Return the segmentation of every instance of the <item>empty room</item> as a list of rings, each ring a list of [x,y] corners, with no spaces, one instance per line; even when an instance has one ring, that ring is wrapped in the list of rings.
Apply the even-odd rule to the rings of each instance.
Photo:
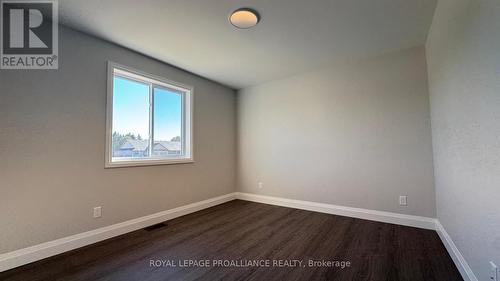
[[[500,245],[500,0],[41,0],[0,0],[0,281],[82,281],[233,280],[500,281]]]

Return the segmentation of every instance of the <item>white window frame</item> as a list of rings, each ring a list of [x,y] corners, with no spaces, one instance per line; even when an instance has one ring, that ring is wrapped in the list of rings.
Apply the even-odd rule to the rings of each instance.
[[[107,92],[106,115],[106,143],[105,168],[141,166],[161,165],[190,163],[194,163],[193,152],[193,87],[185,85],[131,68],[109,61],[108,60],[107,75]],[[154,140],[153,131],[153,115],[154,102],[152,96],[153,86],[169,89],[179,93],[183,96],[182,101],[182,132],[183,136],[182,141],[182,155],[177,155],[157,157],[152,157],[150,152],[150,157],[142,159],[134,158],[113,158],[112,138],[113,130],[112,126],[113,122],[113,108],[114,80],[115,74],[136,81],[150,84],[150,111],[149,121],[150,141],[149,150],[153,148],[151,144]]]

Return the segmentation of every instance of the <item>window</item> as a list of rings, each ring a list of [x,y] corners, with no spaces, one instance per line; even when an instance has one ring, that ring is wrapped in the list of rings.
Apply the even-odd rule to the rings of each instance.
[[[107,116],[106,167],[116,167],[167,164],[193,162],[192,151],[192,88],[115,64],[111,62],[108,65],[108,85]]]

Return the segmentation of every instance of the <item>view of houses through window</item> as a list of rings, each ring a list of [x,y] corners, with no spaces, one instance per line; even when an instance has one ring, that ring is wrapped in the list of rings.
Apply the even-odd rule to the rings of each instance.
[[[149,157],[149,139],[143,139],[140,134],[136,135],[129,133],[123,135],[117,132],[114,132],[112,137],[113,139],[113,157],[139,158],[144,157]],[[181,136],[177,136],[168,141],[155,141],[153,148],[153,156],[181,155]]]

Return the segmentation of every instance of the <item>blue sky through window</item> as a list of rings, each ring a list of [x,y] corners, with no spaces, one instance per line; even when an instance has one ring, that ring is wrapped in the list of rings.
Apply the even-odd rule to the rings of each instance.
[[[145,84],[120,77],[115,76],[113,81],[114,85],[113,104],[113,132],[117,132],[121,134],[131,133],[135,135],[139,135],[144,139],[149,139],[149,86]],[[154,120],[154,127],[155,141],[165,140],[168,141],[177,136],[181,136],[182,104],[182,96],[164,89],[155,89]]]
[[[168,141],[177,136],[181,136],[182,108],[182,95],[163,89],[156,88],[154,91],[154,135],[155,141]]]

